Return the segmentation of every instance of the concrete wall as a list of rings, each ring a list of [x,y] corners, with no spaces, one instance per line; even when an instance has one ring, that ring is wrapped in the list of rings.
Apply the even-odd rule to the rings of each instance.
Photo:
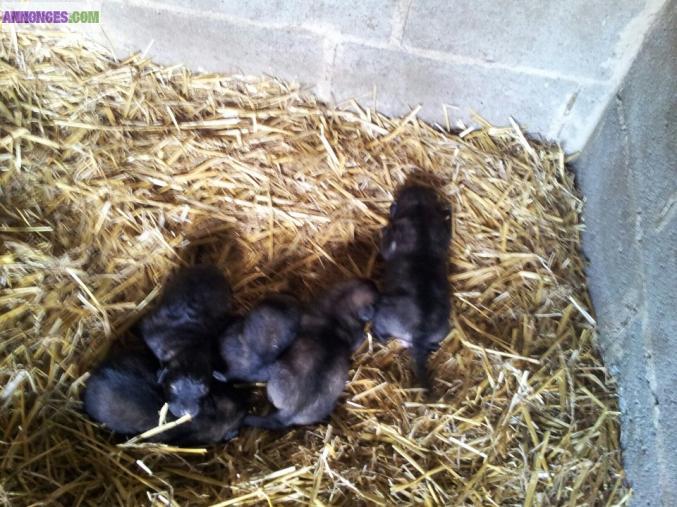
[[[605,359],[619,383],[622,415],[622,441],[625,467],[635,491],[634,505],[677,506],[677,437],[672,429],[677,417],[677,153],[675,142],[677,135],[677,2],[672,1],[665,8],[618,92],[609,105],[595,133],[576,164],[579,185],[586,197],[584,249],[590,261],[588,272],[590,289],[596,311]]]
[[[115,53],[144,49],[153,41],[149,54],[162,63],[184,62],[194,68],[215,71],[254,73],[263,72],[313,85],[321,98],[340,102],[350,98],[389,114],[403,115],[416,105],[422,104],[421,117],[445,125],[445,105],[450,117],[467,120],[472,109],[495,124],[507,124],[510,115],[532,132],[562,141],[569,152],[580,149],[589,137],[636,54],[649,26],[666,0],[570,0],[566,2],[475,0],[172,0],[112,0],[102,6],[102,27]]]

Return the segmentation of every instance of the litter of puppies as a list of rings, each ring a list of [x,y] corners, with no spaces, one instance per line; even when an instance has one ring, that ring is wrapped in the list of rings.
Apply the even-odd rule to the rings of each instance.
[[[377,291],[370,281],[356,279],[341,283],[331,289],[319,302],[317,309],[311,309],[310,315],[303,319],[299,335],[270,367],[267,388],[268,398],[277,410],[267,416],[246,416],[244,425],[273,429],[278,429],[293,425],[305,425],[317,423],[330,414],[347,382],[351,354],[364,339],[364,326],[373,315],[373,309],[377,299]]]
[[[230,308],[230,287],[215,266],[200,265],[182,269],[171,277],[158,306],[143,319],[140,328],[148,348],[121,346],[91,375],[83,396],[85,412],[117,433],[132,434],[146,432],[160,424],[161,407],[165,402],[174,417],[191,416],[190,425],[153,435],[155,441],[175,441],[177,431],[183,431],[179,440],[198,444],[213,443],[237,435],[239,421],[249,426],[279,429],[291,425],[305,425],[318,422],[330,414],[347,381],[351,354],[365,337],[364,327],[373,316],[379,292],[370,280],[349,280],[336,285],[314,305],[309,305],[304,315],[300,310],[298,301],[289,296],[270,296],[253,308],[246,317],[228,322],[219,306]],[[228,400],[227,391],[235,392],[233,384],[216,386],[219,396],[211,396],[212,374],[218,359],[226,363],[226,373],[219,380],[224,383],[228,380],[268,381],[267,394],[277,411],[267,416],[242,416],[235,399]],[[213,408],[229,402],[234,408],[221,416],[229,432],[212,431],[218,419]],[[204,412],[210,413],[211,419],[202,416]],[[221,357],[213,357],[217,349]]]
[[[156,375],[161,365],[148,350],[137,345],[132,347],[118,346],[111,356],[92,372],[83,395],[84,407],[89,416],[120,435],[138,435],[149,431],[158,426],[159,417],[165,398]],[[246,413],[245,396],[229,386],[219,385],[197,397],[188,398],[184,392],[184,400],[189,403],[194,402],[198,407],[184,426],[180,425],[152,435],[147,441],[168,442],[191,445],[216,443],[235,437]]]
[[[373,504],[620,505],[630,498],[620,462],[618,411],[614,386],[598,355],[579,245],[581,203],[559,147],[527,139],[517,126],[503,129],[484,124],[459,134],[406,117],[392,120],[349,103],[340,109],[325,107],[296,87],[267,78],[192,74],[180,66],[162,68],[137,55],[120,61],[68,34],[7,32],[0,40],[0,381],[0,504],[125,505]],[[139,330],[129,328],[161,302],[163,280],[183,266],[212,262],[232,284],[233,309],[248,311],[270,294],[290,293],[303,302],[316,301],[343,280],[367,277],[383,282],[377,244],[397,190],[409,179],[430,183],[453,208],[449,282],[452,287],[452,331],[428,360],[436,395],[427,401],[397,340],[384,344],[366,341],[354,352],[343,391],[327,422],[274,432],[246,427],[226,443],[202,448],[181,440],[184,428],[204,417],[204,433],[191,436],[202,442],[228,439],[248,406],[265,416],[261,394],[242,400],[215,377],[195,419],[173,427],[179,435],[168,444],[148,443],[154,436],[121,444],[83,414],[81,396],[113,343]],[[156,383],[160,361],[153,355],[144,378]],[[214,369],[227,377],[227,363]]]

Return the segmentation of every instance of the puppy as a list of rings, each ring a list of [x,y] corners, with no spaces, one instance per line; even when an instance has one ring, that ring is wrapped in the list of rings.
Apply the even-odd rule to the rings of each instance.
[[[364,325],[372,317],[377,297],[375,285],[371,281],[356,279],[336,285],[319,303],[317,310],[303,317],[299,336],[269,369],[269,380],[267,386],[267,397],[277,410],[267,416],[247,416],[244,420],[244,425],[273,429],[296,425],[312,424],[321,420],[330,414],[345,386],[347,380],[351,354],[364,339]]]
[[[216,266],[198,265],[183,269],[170,279],[157,306],[142,321],[141,332],[145,342],[163,365],[160,377],[164,387],[172,414],[178,417],[185,414],[197,415],[203,398],[208,394],[212,376],[215,339],[228,322],[232,293],[228,283]]]
[[[439,346],[439,342],[448,334],[451,307],[448,277],[448,249],[450,241],[450,211],[440,203],[434,190],[425,186],[413,185],[402,188],[391,207],[389,222],[382,234],[381,255],[384,260],[384,272],[383,289],[372,324],[372,332],[381,342],[393,337],[412,349],[416,374],[421,385],[429,390],[432,384],[426,364],[429,354]]]
[[[154,356],[146,351],[131,350],[114,354],[93,371],[87,383],[83,397],[85,412],[93,419],[116,433],[129,436],[142,433],[157,426],[160,410],[164,403],[161,387],[156,380],[156,374],[159,364]],[[189,422],[154,436],[147,441],[174,443],[181,445],[208,444],[228,440],[236,436],[246,411],[245,398],[228,385],[216,384],[210,394],[202,398],[199,415]]]
[[[174,357],[164,365],[158,373],[157,380],[162,386],[164,398],[168,404],[169,410],[174,416],[179,417],[187,414],[195,417],[199,412],[203,400],[209,393],[212,383],[213,361],[212,363],[213,353],[198,346],[187,347],[181,354]],[[211,347],[212,343],[206,343],[203,347]]]
[[[94,420],[101,423],[114,432],[125,435],[132,435],[141,433],[156,426],[158,421],[158,413],[164,403],[162,390],[156,379],[159,363],[148,350],[136,350],[130,353],[115,353],[105,360],[91,373],[83,395],[84,411]]]
[[[146,343],[160,361],[168,362],[189,347],[202,344],[209,337],[218,334],[227,322],[231,305],[232,294],[230,286],[224,276],[214,265],[197,265],[182,269],[169,280],[157,306],[142,320],[141,331]]]
[[[226,365],[226,371],[216,377],[222,380],[236,380],[252,382],[268,381],[269,377],[269,367],[291,343],[297,335],[301,319],[301,310],[298,301],[292,296],[279,294],[267,297],[252,309],[248,315],[231,324],[219,338],[218,343],[220,355]]]
[[[247,398],[229,385],[217,382],[213,386],[209,395],[203,400],[199,415],[187,424],[176,427],[168,432],[167,440],[179,445],[195,445],[216,443],[228,441],[238,435],[240,427],[247,411]]]

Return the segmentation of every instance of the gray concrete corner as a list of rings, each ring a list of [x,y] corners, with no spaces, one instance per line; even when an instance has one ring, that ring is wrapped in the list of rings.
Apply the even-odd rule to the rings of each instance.
[[[677,98],[674,82],[677,71],[677,2],[672,1],[662,12],[622,85],[576,165],[579,186],[586,196],[584,250],[590,261],[588,272],[591,295],[598,315],[600,340],[606,361],[618,380],[622,415],[622,443],[626,470],[634,492],[633,505],[666,506],[677,505],[677,439],[671,427],[677,419],[677,205]]]

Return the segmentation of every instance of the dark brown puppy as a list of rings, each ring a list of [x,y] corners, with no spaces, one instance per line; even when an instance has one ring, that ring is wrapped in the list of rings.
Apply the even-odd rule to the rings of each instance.
[[[219,375],[220,380],[236,380],[252,382],[267,381],[269,377],[269,367],[289,346],[297,335],[301,319],[301,310],[299,302],[292,296],[279,294],[267,297],[258,304],[244,317],[229,325],[225,332],[217,339],[220,355],[226,365],[226,370]]]
[[[377,296],[375,285],[371,281],[355,279],[337,285],[321,300],[316,310],[304,315],[299,336],[270,368],[270,378],[267,385],[267,397],[277,410],[268,416],[246,416],[244,425],[274,429],[295,425],[304,425],[318,422],[330,414],[345,386],[352,353],[364,339],[364,325],[372,317]]]
[[[154,356],[147,352],[135,350],[113,354],[92,372],[83,395],[84,409],[92,419],[101,423],[116,433],[123,435],[136,435],[157,426],[160,410],[164,403],[161,386],[156,382],[156,374],[159,364]],[[214,443],[227,440],[236,435],[246,411],[245,399],[229,386],[216,383],[210,394],[202,399],[199,415],[189,422],[152,437],[149,441],[174,443],[186,445]]]
[[[432,386],[426,364],[428,355],[438,347],[439,343],[449,332],[449,319],[451,308],[448,274],[448,249],[450,241],[450,210],[441,204],[434,190],[426,186],[413,185],[402,188],[391,207],[389,224],[384,228],[381,245],[381,254],[385,262],[382,294],[377,306],[372,325],[374,336],[381,341],[397,337],[406,347],[412,347],[415,369],[419,381],[427,390]]]
[[[164,366],[160,376],[165,386],[172,414],[178,417],[185,414],[197,416],[202,398],[208,394],[212,376],[215,339],[227,323],[232,294],[228,282],[216,267],[208,265],[198,265],[182,269],[170,279],[157,306],[142,320],[141,331],[144,341]]]

